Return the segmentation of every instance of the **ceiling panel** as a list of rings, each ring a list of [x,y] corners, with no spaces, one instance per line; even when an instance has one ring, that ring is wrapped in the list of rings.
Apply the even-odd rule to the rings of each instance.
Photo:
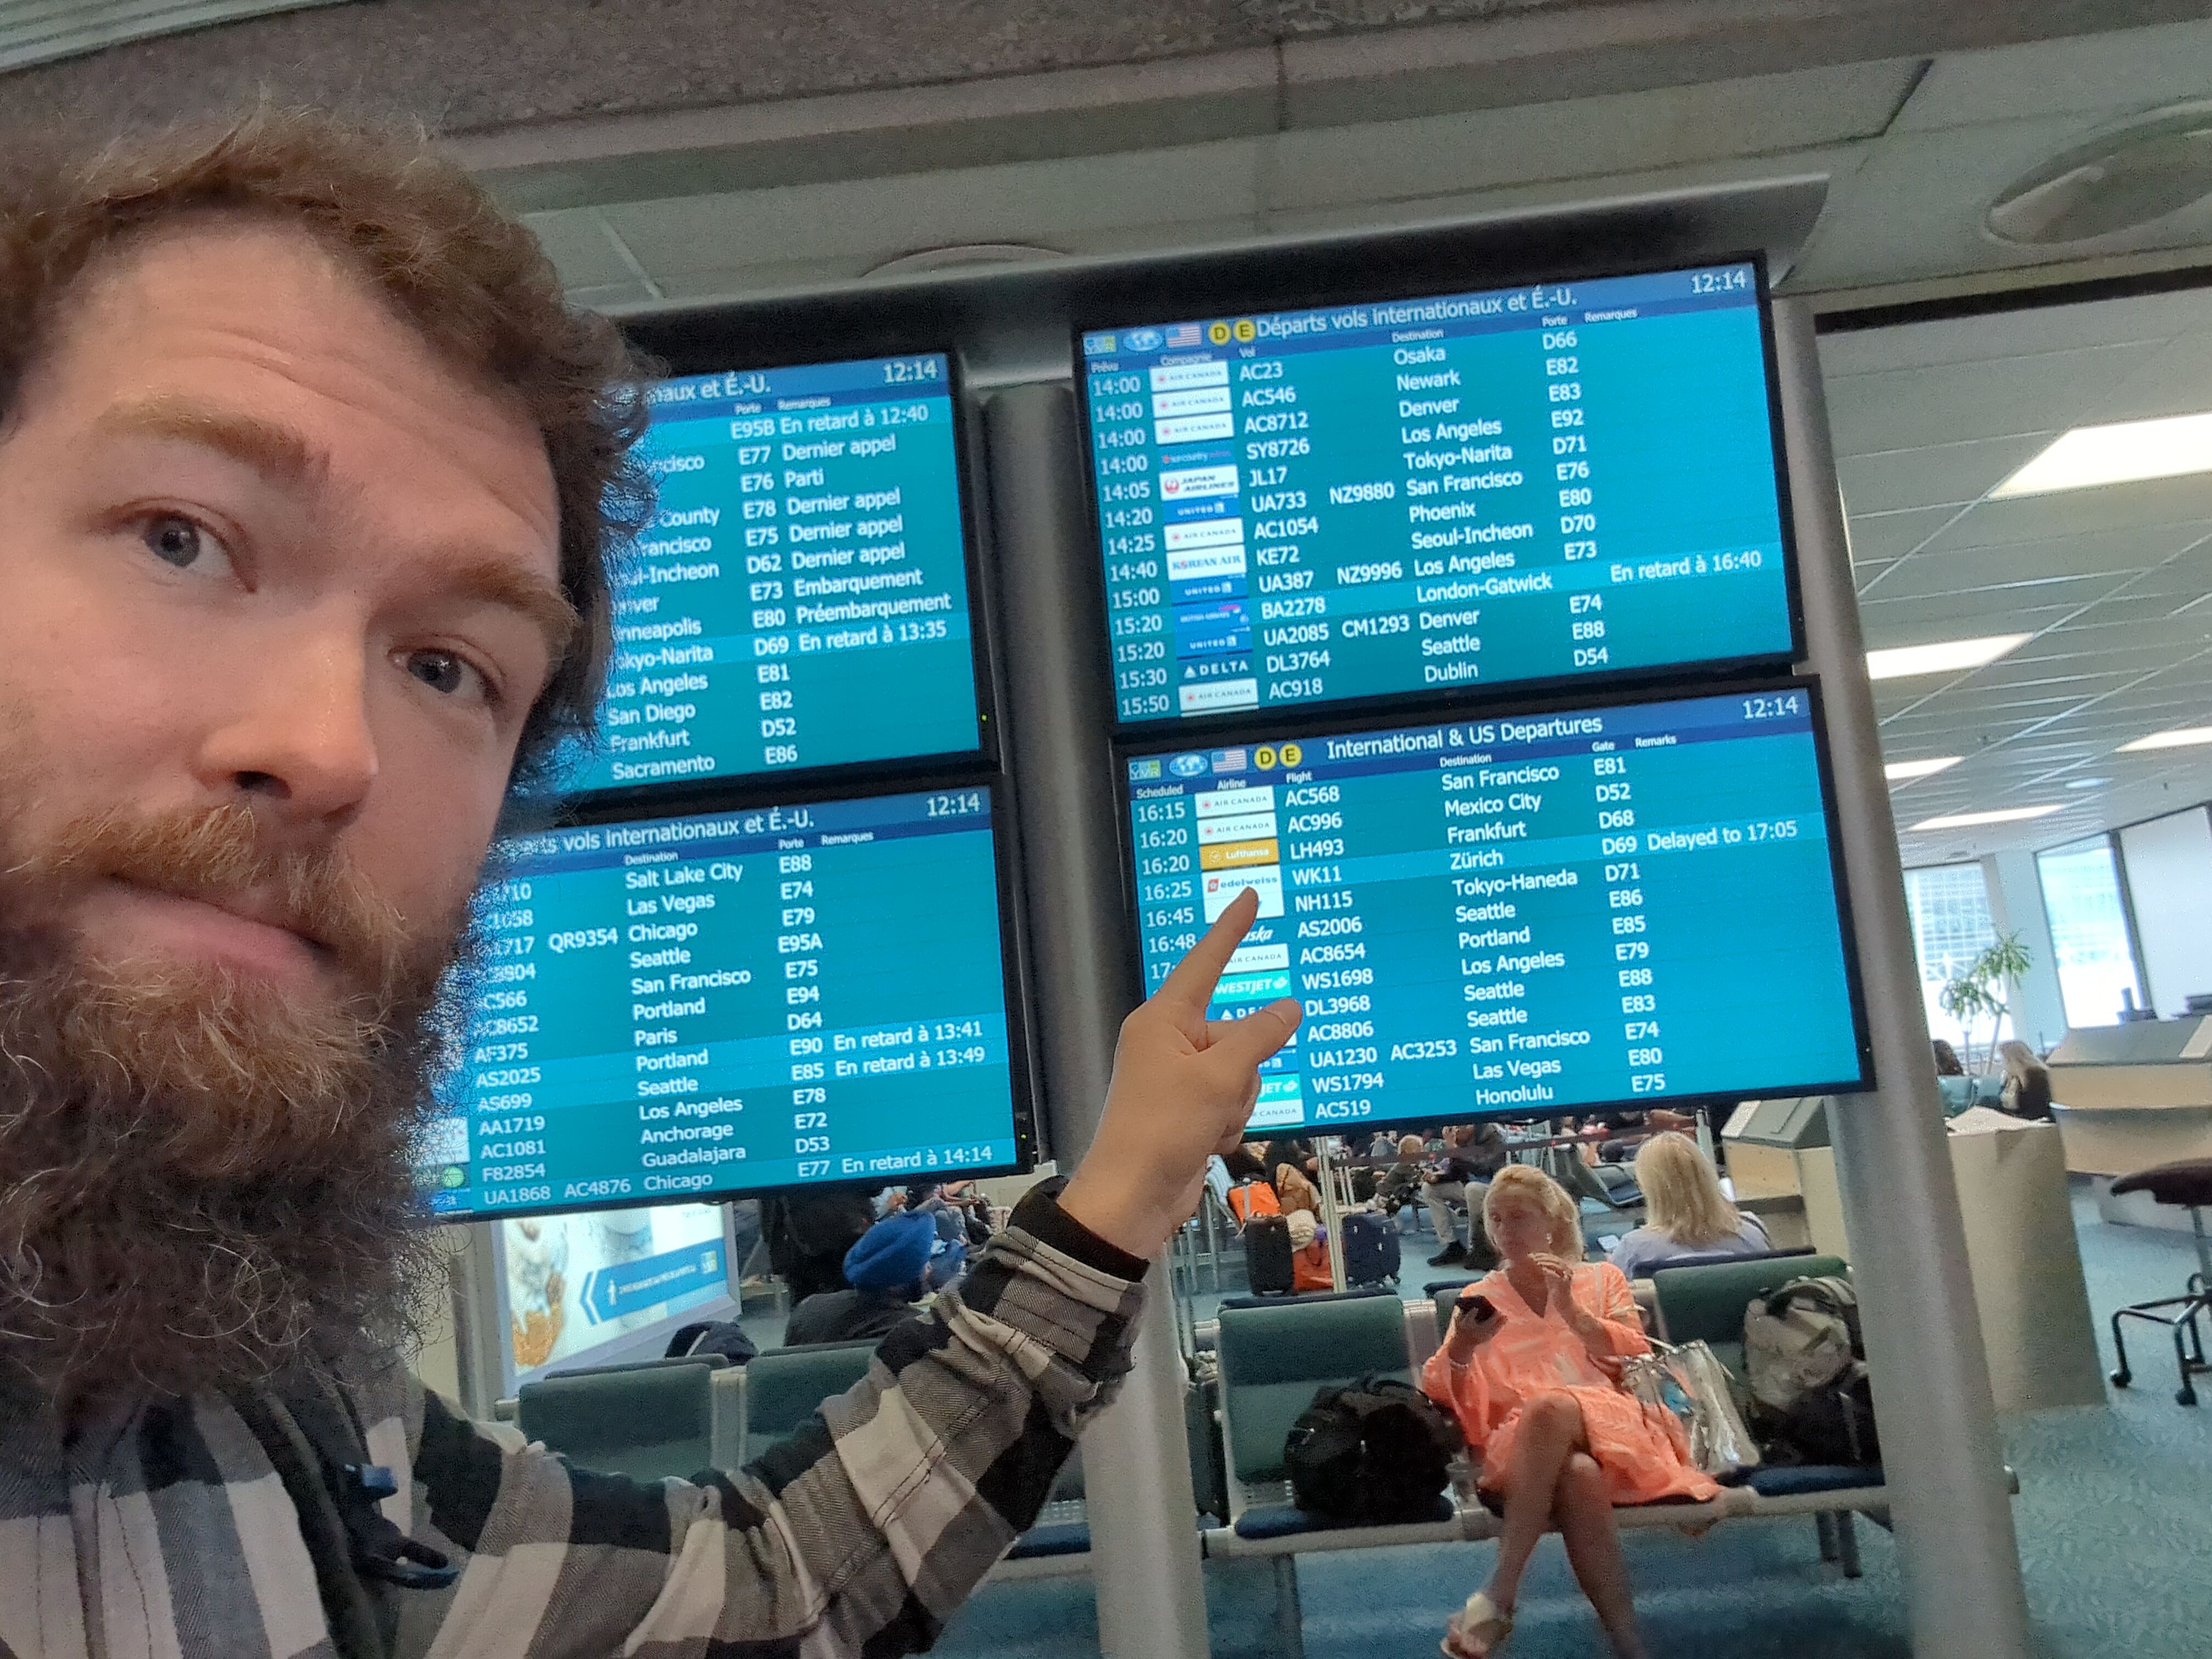
[[[801,260],[859,257],[871,265],[907,252],[973,243],[1038,243],[1055,247],[1069,236],[1099,228],[1251,218],[1256,205],[1258,141],[1242,139],[1136,154],[1017,163],[931,174],[925,185],[906,178],[882,178],[614,205],[600,210],[635,256],[655,277],[743,269],[758,258],[787,264]]]
[[[2153,732],[2212,720],[2212,474],[1997,501],[1985,491],[2047,435],[2079,424],[2212,407],[2212,291],[2187,292],[1827,336],[1821,343],[1832,398],[1860,447],[1839,465],[1868,640],[1875,646],[2011,632],[2034,635],[2014,653],[1977,672],[1878,684],[1875,701],[1888,759],[1961,755],[1960,765],[1894,792],[1907,864],[2016,847],[2045,848],[2103,827],[2212,797],[2212,749],[2123,755],[2118,745]],[[2058,805],[2062,811],[2039,820],[1951,831],[1915,832],[1909,826],[1928,817],[2022,805]],[[2016,429],[2011,440],[1988,436],[1993,422]]]
[[[2202,66],[2212,58],[2212,24],[2190,22],[2094,36],[1948,55],[1936,63],[1897,124],[1900,131],[1921,131],[2002,120],[2033,112],[2090,112],[2116,107],[2148,107],[2166,100],[2203,98],[2206,92]]]
[[[1882,132],[1912,88],[1923,60],[1842,65],[1797,73],[1361,125],[1285,131],[1273,137],[1265,206],[1295,210],[1604,173],[1628,173],[1846,142]]]

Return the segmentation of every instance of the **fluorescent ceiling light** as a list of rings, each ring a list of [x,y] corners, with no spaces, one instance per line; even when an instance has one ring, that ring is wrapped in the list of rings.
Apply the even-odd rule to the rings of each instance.
[[[1962,757],[1945,757],[1888,763],[1884,767],[1887,781],[1893,784],[1916,780],[1935,775],[1960,763]]]
[[[2016,497],[2212,471],[2212,412],[2077,428],[2066,432],[1991,492],[1993,498]]]
[[[1931,817],[1908,826],[1911,832],[1956,829],[2033,819],[2062,811],[2061,804],[2045,805]]]
[[[1879,680],[1944,672],[1957,672],[1980,667],[2010,653],[2033,636],[2025,633],[1952,641],[1927,645],[1871,650],[1866,653],[1869,678]]]
[[[2120,745],[2120,752],[2132,752],[2212,744],[2212,726],[2173,729],[2150,734]]]

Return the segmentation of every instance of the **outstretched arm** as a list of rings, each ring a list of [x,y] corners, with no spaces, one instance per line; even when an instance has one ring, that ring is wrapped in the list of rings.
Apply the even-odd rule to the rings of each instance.
[[[1206,1018],[1215,983],[1258,908],[1247,891],[1123,1027],[1103,1116],[1087,1157],[1058,1197],[1033,1192],[960,1286],[884,1340],[864,1382],[834,1401],[799,1435],[743,1471],[648,1485],[573,1470],[549,1452],[467,1422],[417,1389],[410,1428],[417,1536],[449,1541],[471,1558],[430,1652],[434,1657],[494,1653],[543,1659],[620,1652],[659,1659],[720,1644],[749,1654],[885,1655],[922,1648],[1036,1515],[1077,1433],[1107,1401],[1127,1368],[1146,1263],[1195,1208],[1208,1155],[1235,1145],[1258,1095],[1257,1067],[1296,1030],[1297,1005],[1278,1002],[1239,1022]]]

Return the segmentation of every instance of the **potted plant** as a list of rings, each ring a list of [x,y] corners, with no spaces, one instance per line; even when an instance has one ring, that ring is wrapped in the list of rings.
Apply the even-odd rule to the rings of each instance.
[[[2001,993],[2008,981],[2017,981],[2032,965],[2032,955],[2017,933],[2001,937],[1974,957],[1961,972],[1942,987],[1938,999],[1941,1006],[1960,1022],[1969,1054],[1972,1052],[1972,1035],[1978,1023],[1985,1018],[1991,1023],[1991,1036],[1983,1052],[1983,1066],[1993,1069],[2002,1022],[2010,1011]]]

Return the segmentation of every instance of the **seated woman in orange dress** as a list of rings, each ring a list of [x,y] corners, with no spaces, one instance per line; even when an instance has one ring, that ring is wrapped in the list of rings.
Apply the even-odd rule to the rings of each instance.
[[[1556,1523],[1578,1582],[1594,1606],[1620,1659],[1644,1659],[1613,1509],[1615,1504],[1712,1498],[1720,1488],[1690,1463],[1686,1437],[1671,1412],[1649,1411],[1618,1385],[1621,1361],[1650,1351],[1626,1278],[1608,1263],[1583,1264],[1578,1206],[1562,1187],[1533,1166],[1510,1165],[1491,1182],[1483,1219],[1504,1265],[1462,1292],[1444,1343],[1425,1367],[1421,1385],[1431,1397],[1453,1411],[1483,1467],[1479,1492],[1505,1521],[1493,1577],[1453,1620],[1442,1647],[1452,1659],[1479,1659],[1496,1650],[1510,1634],[1519,1583],[1538,1539]]]

